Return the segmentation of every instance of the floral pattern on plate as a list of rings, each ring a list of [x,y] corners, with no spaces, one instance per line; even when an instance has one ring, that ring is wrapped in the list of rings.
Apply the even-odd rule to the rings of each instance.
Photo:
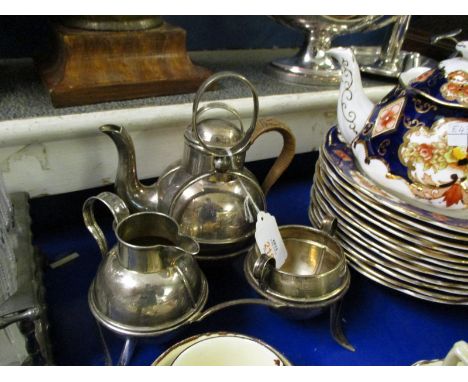
[[[443,97],[450,101],[457,101],[460,105],[468,106],[468,73],[462,70],[458,70],[452,72],[448,74],[447,79],[447,83],[443,84],[440,90]]]
[[[430,200],[442,199],[447,208],[458,204],[468,206],[468,191],[467,187],[468,169],[468,159],[467,148],[463,146],[453,146],[449,145],[446,125],[451,123],[466,124],[466,119],[440,119],[429,128],[425,126],[418,126],[410,129],[405,135],[399,150],[400,161],[407,167],[407,176],[413,182],[410,186],[413,194],[419,198]]]
[[[327,134],[323,148],[324,154],[334,166],[344,179],[348,183],[371,198],[391,209],[404,214],[411,218],[423,221],[442,228],[452,230],[457,232],[462,231],[468,233],[468,219],[455,218],[422,209],[408,203],[388,193],[362,174],[355,165],[354,156],[350,148],[344,143],[339,140],[337,129],[334,125]],[[448,198],[452,197],[449,193]]]

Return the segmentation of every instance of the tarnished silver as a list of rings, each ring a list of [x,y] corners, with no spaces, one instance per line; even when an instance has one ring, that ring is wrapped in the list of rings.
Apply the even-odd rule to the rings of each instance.
[[[325,55],[325,51],[329,49],[334,38],[340,35],[366,30],[371,30],[381,28],[394,21],[393,17],[379,16],[342,16],[309,15],[305,16],[272,16],[276,21],[289,27],[301,30],[307,34],[302,47],[294,57],[283,58],[272,61],[267,68],[267,72],[284,81],[310,85],[322,85],[339,83],[341,78],[340,68],[329,58]]]
[[[244,263],[244,272],[247,280],[254,290],[265,299],[250,299],[249,301],[235,300],[224,304],[231,306],[242,304],[257,304],[262,301],[268,302],[263,304],[273,308],[288,318],[296,320],[305,320],[310,319],[323,313],[328,309],[330,310],[330,331],[332,336],[339,345],[351,351],[356,351],[347,339],[343,331],[342,326],[341,306],[343,298],[349,288],[350,282],[350,274],[348,270],[341,291],[330,299],[308,302],[280,299],[259,286],[259,281],[253,275],[246,259]],[[220,307],[216,306],[216,310],[219,310],[225,306]]]
[[[333,337],[344,347],[353,350],[342,331],[339,310],[339,303],[349,286],[350,277],[345,264],[344,275],[336,275],[334,265],[335,257],[339,260],[340,248],[333,247],[331,235],[336,224],[331,219],[323,224],[328,233],[304,227],[310,236],[297,234],[298,226],[287,226],[282,231],[283,235],[300,236],[304,242],[311,241],[310,232],[314,231],[314,240],[318,240],[326,251],[320,254],[324,259],[321,274],[315,276],[322,279],[328,299],[315,296],[311,298],[309,284],[303,281],[295,285],[296,291],[285,288],[294,298],[279,298],[273,293],[264,292],[270,289],[269,275],[272,271],[272,258],[267,259],[264,265],[257,264],[258,270],[264,270],[258,274],[247,265],[252,261],[247,258],[243,269],[250,284],[265,298],[244,298],[220,303],[204,310],[208,295],[208,283],[194,258],[200,247],[192,238],[180,234],[177,223],[171,218],[159,212],[142,212],[131,214],[119,197],[108,191],[86,200],[83,207],[83,215],[86,226],[97,242],[103,258],[88,293],[89,307],[99,326],[99,332],[108,364],[112,362],[100,325],[125,338],[125,344],[118,361],[118,365],[128,365],[139,338],[146,337],[163,339],[174,336],[188,326],[224,309],[241,305],[262,305],[278,310],[291,318],[304,319],[317,315],[326,308],[330,308],[330,326]],[[109,251],[106,239],[94,216],[94,203],[100,201],[109,208],[114,217],[114,230],[118,243]],[[336,293],[327,293],[333,283],[329,280],[333,275],[341,281]],[[291,253],[297,251],[297,244],[286,240],[286,246]],[[298,268],[299,262],[287,262],[286,267]],[[259,288],[257,278],[265,279],[265,285]],[[298,279],[304,278],[304,274],[299,274]]]
[[[207,282],[194,257],[199,250],[198,244],[189,237],[179,234],[178,225],[172,218],[157,212],[145,212],[130,214],[123,209],[124,204],[113,193],[105,192],[87,200],[83,207],[83,214],[86,225],[100,247],[103,257],[95,278],[89,290],[88,299],[91,311],[99,323],[117,333],[127,336],[137,337],[142,336],[156,336],[179,325],[202,309],[206,301],[208,293]],[[116,220],[114,232],[119,243],[106,253],[107,244],[101,230],[94,219],[93,206],[96,200],[103,202],[113,213]]]
[[[169,166],[156,184],[149,186],[142,185],[137,178],[135,151],[131,137],[123,127],[112,125],[104,125],[99,129],[111,138],[117,147],[119,160],[115,186],[116,191],[132,212],[157,211],[170,215],[179,224],[181,233],[194,237],[202,247],[197,259],[216,259],[229,257],[245,252],[253,243],[255,224],[247,209],[251,208],[265,210],[265,194],[288,165],[294,154],[295,139],[288,128],[278,124],[272,128],[257,123],[258,111],[258,97],[254,87],[244,76],[230,72],[220,72],[209,78],[200,88],[196,94],[193,106],[192,122],[185,131],[185,145],[182,159]],[[283,135],[288,151],[284,149],[270,171],[267,184],[261,187],[253,174],[244,167],[246,152],[255,139],[262,134],[273,130],[278,131]],[[245,130],[240,115],[236,110],[221,102],[213,102],[199,108],[200,101],[205,91],[218,81],[225,79],[234,79],[246,85],[252,94],[253,108],[250,126]]]
[[[279,227],[280,232],[286,247],[288,255],[285,262],[280,269],[276,269],[271,257],[260,252],[257,246],[250,251],[247,257],[247,272],[255,278],[260,288],[268,294],[287,301],[300,302],[315,302],[327,300],[340,293],[344,287],[347,274],[346,260],[342,249],[335,239],[327,233],[310,227],[293,225]],[[327,222],[326,228],[330,229],[337,224]]]
[[[288,255],[286,261],[280,269],[275,269],[275,259],[260,252],[257,246],[249,251],[244,263],[244,272],[249,283],[257,293],[273,303],[284,305],[275,307],[287,316],[294,319],[306,319],[311,318],[321,313],[326,309],[330,308],[330,328],[333,338],[342,346],[354,352],[353,346],[346,339],[341,326],[341,302],[350,285],[350,275],[342,248],[332,236],[337,226],[336,219],[324,217],[321,231],[310,227],[293,225],[279,227]]]
[[[426,62],[427,58],[416,52],[408,52],[402,51],[402,47],[410,21],[411,16],[328,16],[274,16],[273,18],[283,24],[306,32],[307,36],[301,49],[294,57],[277,59],[267,67],[267,71],[282,80],[289,82],[299,83],[307,85],[315,85],[339,83],[341,74],[338,66],[325,55],[325,51],[331,47],[332,40],[337,36],[356,32],[378,30],[393,23],[393,28],[387,40],[385,40],[381,48],[374,52],[375,56],[369,60],[366,56],[366,49],[375,50],[375,47],[355,47],[356,58],[363,72],[389,77],[396,78],[403,72],[415,67],[421,66],[422,62]],[[362,57],[358,52],[363,51]]]
[[[337,342],[348,349],[353,350],[342,331],[339,307],[340,301],[349,287],[350,277],[345,264],[341,262],[341,248],[333,246],[333,239],[329,236],[336,224],[330,220],[323,226],[328,227],[329,234],[308,227],[286,226],[281,231],[286,238],[286,246],[290,253],[301,253],[301,247],[315,240],[315,246],[327,249],[320,254],[323,258],[322,272],[312,277],[319,279],[317,286],[307,282],[307,264],[301,267],[301,255],[298,261],[286,261],[286,268],[299,275],[290,274],[291,280],[284,279],[282,274],[280,282],[296,281],[295,285],[278,289],[280,293],[270,293],[273,259],[267,258],[264,265],[256,263],[259,273],[250,266],[252,260],[248,257],[245,262],[244,271],[249,282],[263,298],[246,298],[223,302],[204,310],[208,295],[207,281],[193,258],[200,248],[194,240],[179,233],[177,223],[166,215],[156,212],[142,212],[130,214],[125,205],[115,194],[104,192],[88,199],[83,205],[83,215],[88,229],[96,240],[103,255],[103,259],[88,293],[88,301],[91,311],[98,324],[127,339],[117,364],[124,365],[129,363],[138,340],[142,337],[165,338],[173,336],[192,323],[199,322],[218,311],[235,306],[250,304],[268,306],[296,319],[308,319],[330,307],[330,330]],[[118,243],[109,251],[104,235],[95,220],[93,210],[96,201],[101,201],[111,210],[115,219],[114,230]],[[108,362],[112,363],[104,337],[100,332]],[[299,245],[293,240],[287,240],[289,236],[299,238]],[[258,279],[263,279],[266,284],[259,287]],[[308,234],[295,232],[304,229]],[[284,293],[291,294],[285,297]]]
[[[234,155],[246,151],[250,143],[250,138],[255,128],[258,117],[259,107],[258,97],[255,87],[245,77],[235,73],[229,72],[219,72],[209,78],[201,85],[196,94],[192,110],[192,134],[195,133],[194,139],[208,152],[216,156],[226,156],[226,148],[230,149],[230,155]],[[200,116],[199,107],[200,102],[204,93],[217,82],[223,79],[236,79],[240,81],[248,87],[251,93],[253,101],[253,110],[250,127],[245,133],[243,137],[233,132],[231,127],[224,131],[221,136],[217,136],[215,132],[210,131],[210,136],[206,136],[206,127],[198,123],[198,117]],[[219,107],[220,103],[211,103],[211,108]],[[221,126],[225,125],[227,121],[222,121]],[[213,133],[215,133],[216,139],[213,138]]]

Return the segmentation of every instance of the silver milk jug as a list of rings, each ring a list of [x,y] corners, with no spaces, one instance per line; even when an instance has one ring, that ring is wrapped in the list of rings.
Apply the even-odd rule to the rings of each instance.
[[[143,212],[131,214],[125,204],[117,195],[107,192],[103,192],[97,196],[87,199],[83,207],[83,215],[86,226],[97,242],[103,257],[95,277],[89,290],[88,300],[91,311],[99,323],[113,331],[125,336],[155,336],[173,330],[201,311],[206,303],[208,292],[207,282],[194,257],[199,252],[199,245],[192,238],[179,234],[178,224],[171,218],[159,212]],[[109,251],[105,236],[94,218],[94,201],[100,201],[108,207],[114,216],[114,230],[118,243]]]

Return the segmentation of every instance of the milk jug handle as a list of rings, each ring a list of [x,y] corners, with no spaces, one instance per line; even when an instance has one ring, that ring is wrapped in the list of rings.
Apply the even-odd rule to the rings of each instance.
[[[105,236],[103,232],[97,223],[94,216],[94,204],[96,201],[100,201],[109,208],[114,218],[114,227],[130,214],[128,209],[124,202],[116,195],[110,192],[103,192],[98,195],[88,198],[85,202],[82,210],[84,222],[87,228],[98,244],[101,253],[104,257],[108,252],[108,245]]]
[[[295,154],[296,146],[295,138],[289,127],[278,119],[269,117],[271,118],[263,118],[258,121],[250,140],[250,144],[254,143],[258,137],[266,133],[273,131],[279,132],[283,138],[283,146],[280,154],[269,171],[262,184],[262,189],[265,195],[267,194],[270,189],[291,163]]]

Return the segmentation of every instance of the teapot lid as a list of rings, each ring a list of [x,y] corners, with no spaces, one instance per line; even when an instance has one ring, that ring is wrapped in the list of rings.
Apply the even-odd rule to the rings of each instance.
[[[468,41],[457,42],[456,49],[462,56],[447,59],[440,62],[438,68],[426,71],[411,81],[409,85],[411,89],[434,102],[447,106],[468,109]]]
[[[192,122],[190,127],[193,132],[186,132],[186,138],[206,152],[216,156],[235,155],[245,151],[249,147],[251,136],[255,128],[258,116],[259,105],[257,92],[254,87],[244,76],[231,72],[219,72],[208,78],[199,88],[195,96],[192,111]],[[221,102],[213,102],[199,108],[200,101],[204,93],[208,89],[216,82],[227,78],[236,79],[248,87],[251,93],[253,102],[253,110],[250,127],[245,132],[242,123],[242,119],[238,112],[233,108],[226,104]],[[222,109],[235,117],[239,124],[240,128],[235,128],[235,125],[227,120],[217,117],[213,118],[205,117],[202,124],[199,117],[214,109]],[[214,134],[213,127],[217,127],[217,133]],[[237,134],[236,130],[241,133],[241,137]]]
[[[203,141],[204,145],[210,149],[222,149],[227,150],[233,147],[241,141],[245,134],[241,120],[239,118],[238,122],[216,117],[209,117],[197,122],[198,136],[194,131],[191,124],[188,126],[185,133],[185,138],[190,142],[202,148],[200,144],[200,140]]]

